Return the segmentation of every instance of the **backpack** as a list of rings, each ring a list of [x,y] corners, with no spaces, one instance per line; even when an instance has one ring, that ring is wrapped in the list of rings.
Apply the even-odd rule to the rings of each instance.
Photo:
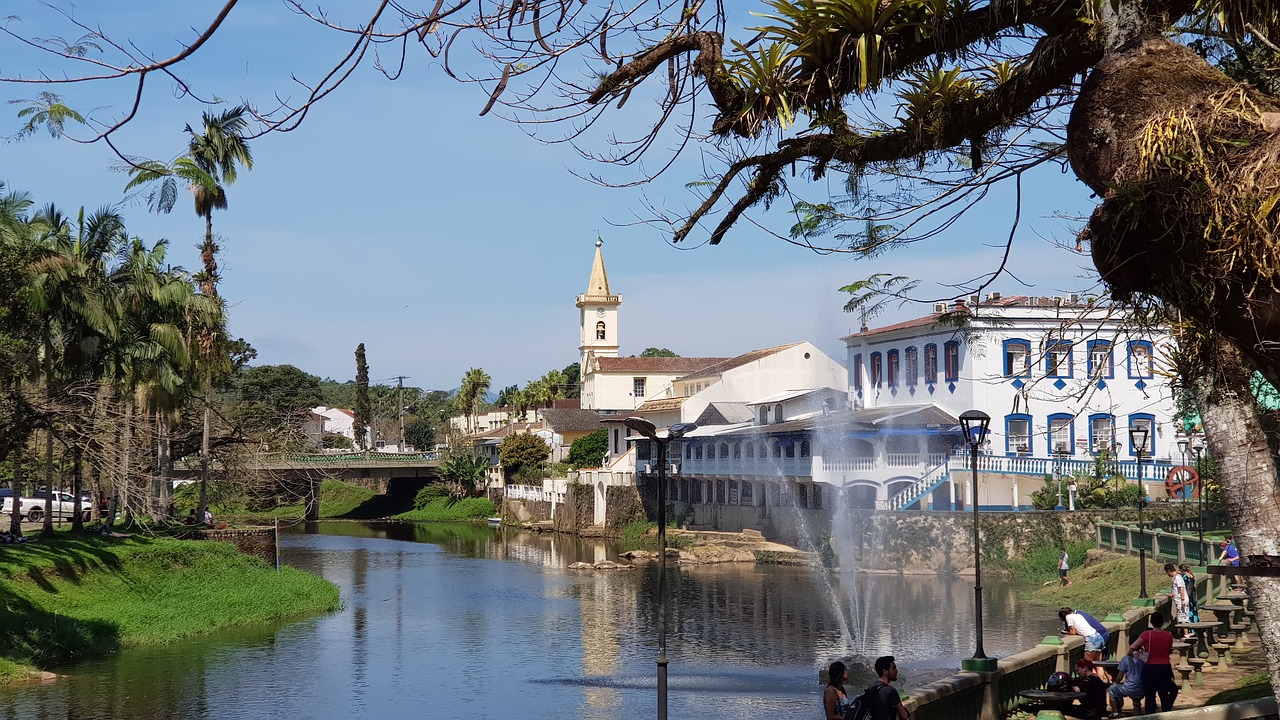
[[[876,705],[875,697],[885,685],[880,682],[866,689],[862,695],[855,699],[845,712],[844,720],[872,720],[872,713]]]

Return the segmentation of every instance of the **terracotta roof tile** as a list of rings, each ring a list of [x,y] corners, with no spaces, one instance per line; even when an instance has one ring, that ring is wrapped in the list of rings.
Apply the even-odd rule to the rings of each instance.
[[[574,408],[545,408],[538,411],[541,416],[552,429],[557,432],[576,431],[593,431],[602,427],[600,416],[593,411]]]
[[[724,359],[717,363],[707,366],[681,378],[683,380],[695,379],[719,375],[727,371],[747,364],[799,345],[801,343],[793,343],[784,345],[754,350],[733,358]]]
[[[683,374],[693,372],[726,360],[725,358],[667,357],[598,357],[601,372],[634,373]]]

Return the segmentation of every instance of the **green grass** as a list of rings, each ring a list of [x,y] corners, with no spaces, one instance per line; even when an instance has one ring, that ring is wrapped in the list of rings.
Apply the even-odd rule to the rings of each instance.
[[[1038,586],[1046,582],[1058,580],[1058,563],[1060,550],[1059,546],[1051,544],[1042,544],[1033,547],[1021,558],[1007,562],[1003,566],[1010,576],[1021,582]],[[1095,546],[1094,541],[1081,541],[1067,544],[1066,548],[1069,556],[1070,568],[1077,568],[1084,564],[1087,552]],[[1073,570],[1068,575],[1074,581]]]
[[[311,613],[333,611],[341,606],[337,587],[322,578],[286,566],[279,573],[259,559],[240,554],[231,544],[141,537],[118,538],[65,533],[33,543],[0,547],[0,636],[9,641],[0,646],[0,679],[22,676],[32,668],[51,668],[112,653],[122,648],[167,643],[222,628],[272,621]]]
[[[623,529],[620,540],[620,551],[625,552],[636,550],[643,550],[654,552],[658,551],[658,540],[656,532],[657,523],[641,520],[630,523]],[[672,534],[668,532],[666,539],[667,548],[682,548],[691,547],[694,542],[692,538]],[[673,526],[669,523],[668,530]]]
[[[489,518],[496,514],[494,503],[486,498],[468,498],[459,500],[451,497],[438,497],[424,503],[420,507],[395,515],[394,519],[419,522],[454,522]]]
[[[1069,574],[1071,585],[1062,588],[1058,585],[1055,574],[1051,584],[1031,586],[1027,595],[1032,602],[1052,607],[1067,606],[1085,611],[1100,619],[1109,613],[1126,611],[1132,607],[1132,600],[1139,596],[1139,558],[1122,556],[1114,559],[1072,569]],[[1170,580],[1163,572],[1163,563],[1147,559],[1147,588],[1149,596],[1169,592]]]
[[[1263,698],[1273,696],[1274,692],[1267,671],[1261,671],[1243,676],[1238,680],[1235,688],[1219,692],[1208,699],[1204,705],[1220,704],[1246,700]]]

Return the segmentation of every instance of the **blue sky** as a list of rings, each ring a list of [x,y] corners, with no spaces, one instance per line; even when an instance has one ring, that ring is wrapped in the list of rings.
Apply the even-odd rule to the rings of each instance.
[[[842,312],[841,286],[879,271],[921,278],[920,296],[954,295],[936,284],[966,280],[996,266],[1012,217],[1013,186],[1003,187],[940,238],[868,262],[796,248],[745,223],[717,247],[701,245],[699,237],[673,248],[658,228],[633,224],[646,199],[677,209],[692,201],[683,184],[695,177],[677,172],[644,188],[604,189],[573,176],[601,170],[566,145],[543,145],[501,118],[477,116],[488,96],[482,87],[453,82],[420,50],[395,83],[366,67],[316,109],[298,131],[254,140],[255,167],[229,189],[230,209],[215,216],[233,335],[246,337],[259,351],[259,363],[290,363],[319,376],[345,380],[354,376],[354,347],[365,342],[373,379],[407,375],[409,385],[451,389],[469,367],[484,367],[496,388],[522,383],[577,360],[578,331],[574,296],[585,290],[597,233],[602,236],[611,286],[624,297],[619,323],[624,355],[665,346],[682,355],[729,356],[761,347],[808,339],[843,362],[842,336],[856,329],[857,319]],[[250,96],[263,106],[274,93],[298,95],[288,76],[314,77],[346,42],[292,15],[275,0],[243,0],[211,43],[180,68],[200,94],[235,102]],[[1022,219],[1010,268],[1031,290],[1005,278],[992,288],[1008,295],[1030,292],[1052,295],[1096,287],[1089,260],[1054,246],[1073,242],[1074,225],[1055,216],[1088,214],[1088,191],[1055,167],[1025,179]],[[109,149],[38,136],[0,145],[0,181],[70,211],[122,202],[125,179]],[[108,14],[87,3],[75,16],[165,57],[212,17],[214,3],[114,0]],[[116,140],[133,155],[168,160],[183,148],[183,124],[198,122],[203,105],[174,97],[171,81],[150,78],[142,113]],[[153,216],[140,201],[123,206],[131,233],[149,240],[169,238],[172,262],[194,269],[203,225],[184,196],[171,215]],[[118,83],[53,87],[78,109],[96,108],[103,119],[119,114],[132,97],[132,85]],[[78,37],[33,0],[8,0],[9,28],[29,35]],[[0,36],[0,74],[11,77],[61,69]],[[785,202],[752,215],[769,228],[790,225]],[[3,83],[0,100],[28,98],[49,87]],[[0,136],[16,132],[18,105],[0,104]],[[925,307],[889,311],[872,325],[920,314]],[[615,128],[636,127],[640,119],[619,115]],[[369,5],[362,0],[335,3],[340,11]],[[691,155],[679,167],[694,171],[699,159]]]

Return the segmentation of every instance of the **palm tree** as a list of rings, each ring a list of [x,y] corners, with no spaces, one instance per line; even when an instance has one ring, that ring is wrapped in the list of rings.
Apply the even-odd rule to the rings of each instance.
[[[470,368],[462,379],[458,395],[459,404],[467,419],[469,432],[474,432],[474,422],[479,409],[483,404],[491,383],[491,377],[480,368]]]
[[[253,160],[245,135],[249,128],[246,106],[240,105],[216,115],[206,111],[202,116],[202,131],[198,133],[188,124],[183,130],[189,135],[187,153],[168,164],[152,161],[139,162],[131,171],[132,178],[125,189],[158,184],[150,196],[151,208],[158,212],[170,212],[176,201],[178,180],[185,181],[193,198],[195,214],[205,219],[205,235],[201,250],[202,270],[195,277],[202,294],[209,298],[217,298],[218,267],[216,257],[218,250],[212,231],[212,211],[228,207],[225,187],[237,181],[237,165],[252,169]],[[198,514],[202,516],[206,508],[209,472],[211,403],[214,370],[224,363],[224,353],[220,353],[222,338],[216,328],[211,327],[201,334],[199,358],[205,368],[203,388],[205,396],[201,451],[201,482]]]
[[[0,313],[0,392],[4,395],[0,417],[0,462],[13,457],[14,474],[12,487],[16,494],[21,495],[22,451],[34,427],[35,413],[22,389],[22,383],[34,358],[37,335],[34,317],[21,306],[28,288],[28,257],[33,248],[34,231],[28,212],[33,203],[29,194],[17,191],[6,192],[4,183],[0,181],[0,307],[4,308]],[[21,535],[20,515],[12,512],[9,531]]]
[[[156,417],[157,452],[156,465],[162,476],[167,476],[167,416],[178,406],[190,386],[184,379],[190,360],[184,327],[193,303],[208,300],[195,294],[193,284],[184,270],[163,265],[168,242],[162,239],[149,247],[138,237],[121,248],[110,277],[118,314],[117,331],[108,350],[105,378],[113,384],[124,406],[125,428],[121,467],[126,487],[130,471],[130,448],[134,409],[138,407]],[[164,513],[167,509],[169,493],[151,483],[146,496],[148,509]],[[120,492],[128,510],[129,493]]]
[[[31,267],[32,283],[29,297],[30,307],[43,321],[41,344],[41,365],[48,411],[52,413],[55,405],[55,388],[90,373],[107,339],[115,332],[115,317],[110,307],[110,293],[106,281],[107,258],[113,255],[124,237],[123,218],[111,208],[104,208],[87,217],[82,207],[74,224],[50,203],[33,218],[39,230],[36,255]],[[52,421],[47,428],[45,454],[45,485],[53,490],[53,449],[55,430]],[[52,496],[50,492],[46,497],[43,534],[53,533]]]

